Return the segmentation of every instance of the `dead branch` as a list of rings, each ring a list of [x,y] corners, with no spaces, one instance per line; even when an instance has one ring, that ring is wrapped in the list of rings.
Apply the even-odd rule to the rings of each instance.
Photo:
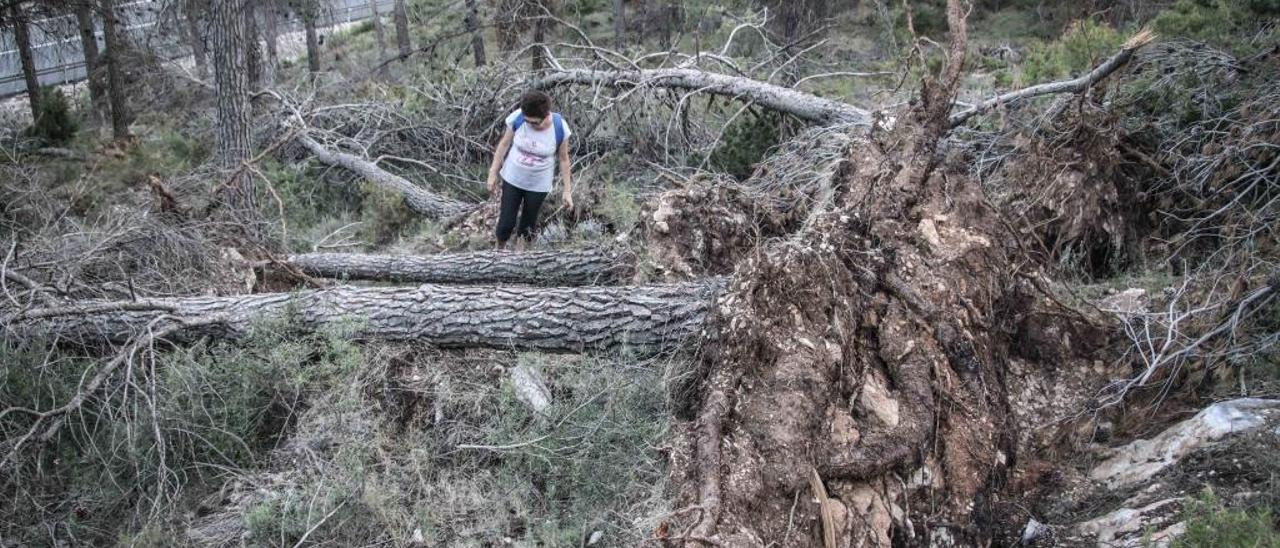
[[[964,111],[951,115],[949,122],[952,127],[959,126],[974,116],[1001,105],[1006,105],[1039,96],[1060,93],[1079,93],[1091,87],[1130,61],[1137,50],[1154,40],[1156,34],[1148,29],[1144,29],[1128,40],[1117,53],[1100,64],[1088,73],[1073,79],[1041,84],[1004,94],[981,103]]]
[[[462,202],[432,193],[414,184],[401,176],[385,171],[373,163],[358,156],[325,147],[304,133],[300,133],[295,139],[314,155],[316,159],[326,164],[347,169],[358,174],[373,183],[398,193],[404,197],[406,205],[414,211],[431,218],[448,218],[463,214],[473,209],[475,205]]]
[[[4,460],[0,462],[0,468],[6,466],[12,459],[37,432],[44,428],[44,432],[40,434],[39,439],[42,443],[47,443],[56,436],[65,422],[65,418],[83,406],[85,402],[96,394],[111,374],[123,364],[130,362],[144,348],[179,331],[210,325],[224,321],[223,316],[217,315],[187,319],[180,319],[162,315],[156,317],[146,325],[145,333],[131,341],[109,361],[102,365],[91,379],[80,387],[72,398],[62,406],[41,412],[30,412],[35,418],[27,433],[15,440]],[[10,410],[5,410],[0,416],[7,414]]]

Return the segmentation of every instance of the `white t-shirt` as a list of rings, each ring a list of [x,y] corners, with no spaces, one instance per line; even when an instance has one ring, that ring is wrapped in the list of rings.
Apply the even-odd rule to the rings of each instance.
[[[556,155],[556,139],[554,122],[543,130],[539,130],[526,120],[514,133],[512,144],[503,163],[500,174],[505,181],[516,187],[533,192],[550,192],[552,185]],[[510,129],[521,111],[517,110],[506,116],[505,123]],[[568,124],[562,119],[561,123],[565,141],[572,133]]]

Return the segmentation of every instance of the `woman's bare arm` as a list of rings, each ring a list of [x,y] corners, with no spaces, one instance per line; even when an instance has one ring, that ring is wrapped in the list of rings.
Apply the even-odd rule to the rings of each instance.
[[[491,194],[496,194],[498,187],[499,172],[512,143],[514,135],[513,131],[508,125],[494,152],[494,156],[489,170],[486,184],[488,189]]]
[[[558,162],[563,182],[562,199],[562,203],[565,208],[569,209],[573,209],[572,190],[572,172],[569,151],[569,144],[566,139],[561,144],[558,150]]]

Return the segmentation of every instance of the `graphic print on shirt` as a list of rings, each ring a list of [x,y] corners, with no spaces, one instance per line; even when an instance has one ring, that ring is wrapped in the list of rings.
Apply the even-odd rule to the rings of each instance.
[[[518,153],[517,161],[524,166],[536,169],[543,168],[551,160],[552,150],[548,149],[543,152],[542,147],[543,143],[520,134],[515,141],[515,147]]]

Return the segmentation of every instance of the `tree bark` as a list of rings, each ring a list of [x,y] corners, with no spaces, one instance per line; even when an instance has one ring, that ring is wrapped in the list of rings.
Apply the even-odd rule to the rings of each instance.
[[[317,16],[315,7],[310,6],[306,6],[301,15],[304,25],[308,64],[309,71],[313,78],[321,71],[321,65],[320,50],[316,22]]]
[[[482,31],[480,27],[480,20],[478,8],[476,0],[467,0],[466,4],[468,11],[465,21],[466,26],[472,36],[472,47],[475,65],[478,67],[486,65],[486,55]]]
[[[114,139],[118,141],[130,139],[129,126],[134,117],[129,110],[122,71],[123,65],[124,42],[120,33],[121,29],[113,0],[102,0],[101,4],[104,23],[105,61],[109,101],[111,109],[110,117]]]
[[[634,71],[598,71],[577,69],[555,72],[533,83],[531,88],[544,89],[567,84],[596,85],[625,88],[644,86],[679,88],[750,100],[762,106],[786,113],[811,122],[823,124],[842,123],[869,124],[871,119],[868,111],[840,102],[820,97],[801,91],[751,79],[691,69],[674,69],[645,69]]]
[[[263,75],[263,58],[257,14],[256,2],[250,1],[245,3],[242,13],[246,37],[245,44],[246,68],[248,72],[248,83],[250,91],[260,89]]]
[[[368,5],[371,12],[371,19],[373,24],[378,52],[378,59],[386,59],[386,41],[384,25],[380,13],[378,0],[369,0]]]
[[[409,57],[412,52],[411,40],[409,34],[409,24],[406,4],[405,0],[396,0],[394,6],[394,15],[399,53],[401,59],[405,59]]]
[[[269,83],[274,84],[276,71],[279,64],[278,48],[279,34],[279,16],[280,6],[273,1],[264,5],[263,18],[263,27],[265,43],[266,63],[264,71]]]
[[[625,12],[625,0],[614,0],[613,9],[614,43],[615,49],[621,51],[626,45],[625,35],[626,31]]]
[[[75,5],[74,14],[76,18],[81,44],[91,102],[95,111],[106,112],[106,86],[101,69],[101,60],[96,35],[91,6],[81,3]]]
[[[15,4],[10,6],[9,13],[15,40],[19,56],[33,121],[37,120],[40,114],[41,89],[35,64],[30,35],[28,26],[29,22],[23,9],[20,5]]]
[[[204,16],[204,12],[201,8],[201,0],[186,0],[183,5],[187,36],[191,48],[198,77],[202,79],[207,79],[209,75],[208,62],[208,57],[205,39],[205,33],[201,31],[201,22]]]
[[[546,29],[547,25],[546,12],[546,8],[544,2],[538,2],[538,5],[542,10],[534,21],[533,46],[531,62],[531,69],[536,73],[540,73],[548,68],[546,37]]]
[[[414,211],[431,218],[448,218],[471,210],[476,206],[432,193],[395,174],[383,170],[371,162],[351,154],[328,149],[304,134],[300,134],[296,140],[306,148],[321,162],[353,171],[373,183],[398,193],[404,197],[406,205]]]
[[[88,301],[65,307],[28,310],[1,319],[8,327],[5,337],[42,337],[80,344],[122,343],[144,332],[161,330],[182,322],[199,326],[174,333],[169,339],[184,343],[205,336],[235,340],[249,333],[255,321],[271,318],[289,318],[298,329],[316,330],[329,326],[351,326],[354,338],[365,340],[418,341],[445,347],[479,347],[518,348],[568,352],[625,347],[648,351],[672,347],[699,334],[720,283],[708,283],[613,287],[563,288],[418,286],[363,288],[344,286],[329,289],[221,297],[193,297],[117,302]]]
[[[291,256],[286,262],[313,277],[384,281],[406,283],[477,284],[512,283],[545,286],[608,285],[630,277],[634,270],[633,265],[622,255],[601,249],[533,251],[517,253],[490,251],[472,253],[425,256],[397,256],[330,253],[314,253]]]
[[[244,13],[246,0],[214,0],[212,4],[212,21],[211,30],[217,110],[217,163],[224,169],[235,169],[250,157],[251,143],[250,113],[246,34]],[[252,205],[252,192],[247,178],[239,177],[226,188],[225,202],[235,209]]]

